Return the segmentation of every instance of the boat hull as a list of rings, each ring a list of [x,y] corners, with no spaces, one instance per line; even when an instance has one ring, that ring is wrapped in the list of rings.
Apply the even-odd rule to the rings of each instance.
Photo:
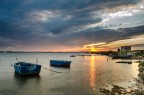
[[[70,67],[71,61],[67,61],[59,60],[50,60],[50,66],[63,67]]]
[[[19,62],[14,64],[15,73],[21,75],[36,75],[40,73],[41,69],[41,65],[29,63],[23,62]]]
[[[40,72],[38,73],[39,72],[35,73],[28,73],[16,72],[17,71],[13,72],[18,75],[23,75],[27,76],[32,75],[39,75]]]

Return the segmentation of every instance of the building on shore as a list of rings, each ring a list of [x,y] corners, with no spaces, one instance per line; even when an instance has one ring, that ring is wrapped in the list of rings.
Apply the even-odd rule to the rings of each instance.
[[[131,46],[121,46],[121,51],[131,51]]]

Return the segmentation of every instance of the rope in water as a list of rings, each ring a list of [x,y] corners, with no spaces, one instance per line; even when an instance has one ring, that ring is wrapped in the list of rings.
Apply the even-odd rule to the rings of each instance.
[[[47,68],[43,66],[41,66],[45,69],[53,72],[59,73],[63,73],[61,72],[55,71]],[[38,62],[38,58],[36,58],[36,65]]]
[[[42,66],[44,69],[54,72],[59,73],[63,73],[61,72],[55,71]]]

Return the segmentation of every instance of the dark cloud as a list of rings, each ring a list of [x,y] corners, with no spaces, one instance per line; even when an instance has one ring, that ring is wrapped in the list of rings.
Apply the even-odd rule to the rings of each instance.
[[[11,25],[11,23],[3,21],[0,20],[0,36],[5,37],[9,37],[7,38],[11,37],[15,37],[16,32],[15,34],[15,32],[16,28]]]
[[[73,45],[73,44],[77,45],[81,45],[81,46],[85,44],[93,43],[106,42],[110,42],[122,39],[126,39],[134,36],[144,35],[143,29],[144,31],[144,26],[137,26],[139,27],[134,27],[122,29],[115,30],[113,29],[104,29],[92,30],[94,31],[90,30],[88,31],[90,32],[84,31],[82,32],[84,33],[78,32],[74,33],[65,35],[63,36],[61,36],[57,38],[58,42],[63,42],[63,44],[68,45]],[[118,30],[123,30],[121,31]]]
[[[140,26],[136,27],[132,27],[128,28],[118,29],[120,30],[126,33],[125,34],[125,35],[122,36],[122,40],[123,39],[134,36],[144,35],[144,26]]]
[[[97,23],[101,22],[101,18],[93,19],[88,19],[91,17],[87,16],[85,17],[81,16],[81,17],[76,16],[71,19],[66,22],[68,23],[63,22],[65,23],[54,23],[53,26],[49,27],[49,24],[48,26],[48,30],[54,34],[58,34],[65,33],[69,32],[68,28],[69,29],[77,27],[79,27],[90,24]],[[74,30],[73,32],[75,32]]]
[[[24,1],[20,1],[25,4],[23,4],[24,7],[27,6],[27,8],[36,9],[53,9],[51,10],[55,9],[58,10],[56,9],[61,10],[66,10],[71,11],[72,9],[72,11],[76,9],[84,9],[91,6],[95,7],[95,9],[98,9],[103,8],[99,6],[105,5],[102,7],[106,6],[107,8],[110,7],[114,6],[115,7],[119,5],[130,5],[130,4],[132,5],[137,3],[142,0],[76,0],[78,1],[74,0],[56,0],[58,1],[50,0],[32,0],[30,1],[26,0]]]
[[[100,23],[102,22],[101,12],[103,12],[103,9],[109,9],[116,8],[121,6],[134,5],[135,5],[142,0],[21,0],[1,0],[0,3],[0,47],[11,47],[9,46],[15,47],[18,45],[22,45],[24,46],[34,44],[59,44],[67,46],[80,45],[96,42],[107,42],[119,39],[127,38],[133,36],[141,34],[143,34],[143,26],[130,28],[126,28],[117,30],[109,29],[103,29],[103,27],[99,26],[94,27],[89,29],[90,28],[86,28],[88,25]],[[50,12],[53,14],[43,13],[43,11]],[[94,12],[98,12],[97,14],[93,15],[91,14]],[[46,21],[41,20],[45,17]],[[37,14],[32,14],[35,12]],[[124,32],[119,32],[119,31],[123,31]],[[82,31],[77,31],[80,30]]]

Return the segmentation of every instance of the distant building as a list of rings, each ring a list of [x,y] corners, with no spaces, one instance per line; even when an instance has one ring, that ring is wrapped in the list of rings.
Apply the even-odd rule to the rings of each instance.
[[[121,51],[131,51],[131,46],[121,46]]]

